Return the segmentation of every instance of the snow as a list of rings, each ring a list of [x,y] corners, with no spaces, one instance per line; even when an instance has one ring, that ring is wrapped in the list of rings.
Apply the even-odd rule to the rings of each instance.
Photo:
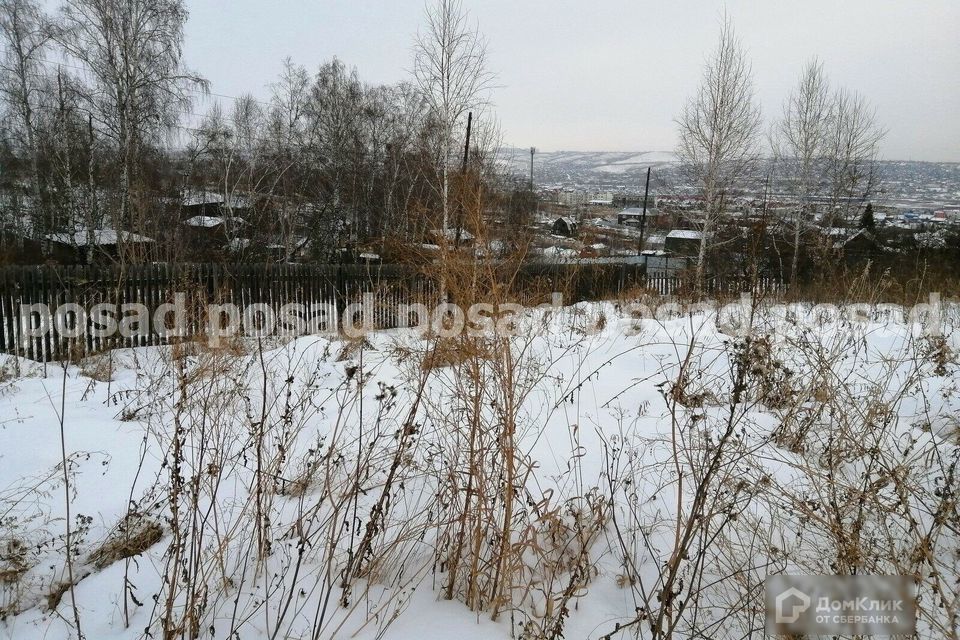
[[[458,230],[453,228],[450,228],[445,230],[437,229],[433,229],[429,232],[432,236],[437,238],[444,237],[446,240],[453,241],[457,238]],[[464,229],[459,229],[459,236],[461,241],[471,241],[475,239],[475,235]]]
[[[7,357],[0,366],[0,463],[0,517],[15,517],[19,527],[5,532],[43,546],[23,582],[22,611],[0,623],[0,639],[53,640],[70,637],[70,594],[53,613],[40,606],[50,584],[63,579],[62,536],[65,518],[60,443],[62,419],[71,476],[72,514],[90,518],[76,563],[86,576],[75,589],[87,639],[138,639],[149,622],[153,596],[161,592],[169,534],[126,567],[122,561],[96,571],[85,559],[122,519],[131,497],[140,502],[165,498],[149,492],[167,476],[167,438],[178,404],[170,373],[178,361],[202,379],[206,367],[222,367],[222,375],[200,385],[212,389],[249,385],[249,396],[231,399],[212,413],[236,415],[239,421],[217,425],[231,471],[215,490],[217,527],[235,526],[252,463],[246,443],[250,426],[241,417],[259,412],[257,394],[276,394],[276,410],[282,414],[284,379],[291,381],[291,394],[308,398],[316,410],[302,416],[301,431],[284,453],[291,461],[308,456],[318,437],[359,428],[363,407],[348,399],[361,397],[378,421],[398,421],[412,392],[405,354],[426,344],[412,329],[369,333],[369,350],[339,362],[336,356],[346,345],[334,337],[310,336],[268,344],[262,358],[249,342],[245,353],[179,356],[166,346],[113,351],[111,382],[90,378],[88,368],[34,363]],[[691,344],[706,376],[723,376],[730,364],[730,337],[710,313],[664,316],[656,320],[638,320],[614,303],[586,303],[539,315],[529,349],[546,370],[523,400],[518,446],[535,472],[535,501],[553,495],[556,505],[592,486],[604,487],[609,443],[635,444],[649,466],[663,459],[664,452],[649,444],[669,433],[671,423],[663,389],[689,361],[685,352]],[[495,621],[439,594],[442,577],[431,572],[429,532],[421,543],[413,533],[406,544],[408,574],[385,585],[370,583],[350,610],[331,605],[333,622],[320,637],[481,640],[511,637],[511,613]],[[598,638],[635,614],[634,592],[618,584],[623,565],[611,548],[612,534],[595,542],[596,576],[574,601],[564,631],[564,638]],[[917,326],[876,318],[858,327],[833,327],[814,336],[842,354],[845,344],[864,343],[863,357],[842,361],[836,374],[868,383],[913,347]],[[262,605],[264,579],[239,590],[212,588],[210,599],[224,598],[203,626],[217,630],[211,637],[228,637],[235,598],[241,618],[251,616],[236,638],[266,638],[265,624],[278,617],[281,595]],[[949,427],[960,404],[947,393],[957,374],[929,375],[922,389],[934,403],[923,416],[934,433]],[[294,600],[298,611],[278,637],[305,637],[311,628],[303,622],[318,603],[307,578],[323,575],[323,561],[315,558],[303,566],[304,593]],[[670,518],[676,497],[649,474],[634,490],[652,524]],[[297,522],[298,499],[280,495],[271,524],[277,535],[271,571],[295,550],[282,534]],[[802,372],[804,359],[791,345],[811,337],[772,310],[766,318],[789,365]],[[454,402],[453,368],[436,370],[428,387],[428,403],[446,407]],[[125,569],[138,601],[129,628],[122,623]],[[771,429],[778,419],[775,410],[756,405],[751,411],[753,429]],[[226,556],[229,571],[240,572],[249,540],[237,540]],[[442,442],[442,428],[424,417],[422,438]],[[765,445],[772,474],[788,454]],[[386,387],[397,390],[397,408],[385,409],[379,399]],[[908,399],[903,409],[906,422],[921,411],[918,399]],[[429,471],[429,455],[413,452],[409,464]],[[413,514],[421,506],[415,492],[406,508]],[[307,504],[322,504],[323,496],[307,493]],[[402,528],[405,519],[399,515],[387,528]],[[642,571],[653,572],[657,564],[649,557]],[[367,375],[359,389],[355,368]],[[950,325],[948,344],[959,346]],[[0,591],[0,608],[10,592]]]
[[[580,254],[577,250],[569,248],[557,246],[551,246],[543,249],[543,256],[551,258],[562,258],[575,257]]]
[[[85,230],[79,230],[73,233],[61,233],[49,234],[47,238],[53,241],[80,247],[88,246],[89,243],[95,246],[112,246],[118,244],[118,238],[127,243],[151,243],[152,239],[138,234],[125,231],[117,231],[113,229],[95,229],[89,232]]]
[[[184,221],[184,224],[188,226],[208,228],[212,228],[220,225],[224,223],[224,219],[222,217],[214,216],[194,216]]]
[[[667,234],[666,238],[696,240],[702,239],[702,234],[700,231],[692,230],[672,230]]]

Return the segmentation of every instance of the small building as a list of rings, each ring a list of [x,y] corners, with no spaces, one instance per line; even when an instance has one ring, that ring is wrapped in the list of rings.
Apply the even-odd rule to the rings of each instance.
[[[200,260],[207,259],[230,247],[230,242],[234,239],[244,237],[246,222],[240,217],[225,218],[220,216],[196,215],[181,222],[181,229],[184,246],[188,251],[192,258]]]
[[[200,217],[222,217],[235,218],[249,212],[252,207],[249,199],[241,195],[232,194],[226,199],[222,194],[208,191],[185,193],[181,199],[181,219],[185,220]]]
[[[830,240],[832,248],[836,251],[845,255],[851,256],[864,255],[868,254],[876,248],[876,240],[873,234],[864,229],[832,228],[826,229],[826,234]]]
[[[83,229],[73,232],[47,234],[45,238],[49,251],[63,252],[73,250],[74,262],[81,263],[92,263],[103,260],[108,261],[119,258],[121,246],[135,253],[145,254],[154,243],[154,239],[134,233],[121,230],[107,229]]]
[[[664,249],[667,253],[678,256],[698,256],[704,233],[694,230],[676,229],[667,234],[664,241]]]
[[[552,234],[568,237],[573,237],[577,234],[578,223],[569,217],[561,216],[554,221],[551,228]]]
[[[639,225],[641,219],[643,215],[643,210],[638,207],[629,207],[621,210],[617,216],[617,225],[632,224]]]
[[[659,234],[652,234],[644,238],[644,242],[643,251],[665,251],[665,244],[666,236]]]
[[[623,209],[618,213],[617,222],[620,225],[634,225],[639,226],[644,217],[650,220],[656,219],[659,214],[655,209],[648,208],[645,215],[642,207],[629,207]]]

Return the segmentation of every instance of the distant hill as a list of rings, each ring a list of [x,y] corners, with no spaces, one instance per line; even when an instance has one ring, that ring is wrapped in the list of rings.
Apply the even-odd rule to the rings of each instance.
[[[580,188],[634,192],[641,190],[647,167],[653,167],[651,186],[657,192],[689,192],[693,187],[685,184],[679,173],[676,155],[673,151],[619,152],[597,151],[538,151],[534,158],[535,183],[541,188]],[[960,163],[905,161],[881,161],[878,165],[881,186],[874,201],[904,207],[935,208],[960,206]],[[529,148],[501,148],[501,157],[509,171],[524,179],[529,175]],[[772,168],[769,159],[760,163],[754,176],[748,182],[747,190],[762,191],[766,175]],[[776,191],[779,184],[771,187]]]
[[[600,184],[630,182],[645,171],[647,167],[666,168],[676,164],[676,155],[669,151],[624,152],[538,151],[534,158],[534,168],[535,178],[538,184],[550,183],[575,185],[595,182]],[[530,158],[529,149],[515,148],[506,148],[501,150],[502,157],[511,171],[524,176],[528,175]]]

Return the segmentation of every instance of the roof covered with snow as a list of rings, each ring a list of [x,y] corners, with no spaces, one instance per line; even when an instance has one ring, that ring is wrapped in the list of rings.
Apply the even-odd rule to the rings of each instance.
[[[673,230],[668,233],[666,237],[668,239],[700,240],[703,238],[702,232],[694,230],[683,230],[679,229],[677,230]]]
[[[56,233],[47,235],[47,240],[80,247],[90,246],[115,246],[118,242],[131,243],[148,243],[153,242],[152,238],[129,232],[110,229],[95,229],[93,230],[79,230],[72,233]]]
[[[218,226],[223,224],[225,220],[221,217],[215,216],[193,216],[182,223],[188,226],[210,228]]]

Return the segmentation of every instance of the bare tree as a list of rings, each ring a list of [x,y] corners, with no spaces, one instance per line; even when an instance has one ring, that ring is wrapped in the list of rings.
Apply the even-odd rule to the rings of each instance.
[[[476,30],[468,24],[468,15],[461,5],[460,0],[438,0],[437,4],[426,9],[426,31],[417,35],[415,47],[414,76],[429,108],[438,122],[441,136],[441,191],[443,214],[443,230],[447,230],[449,223],[449,167],[453,152],[455,132],[459,122],[470,109],[478,109],[485,101],[485,94],[490,89],[493,77],[486,67],[486,45]]]
[[[828,152],[827,145],[832,124],[832,101],[829,83],[820,61],[815,58],[809,61],[803,71],[797,86],[792,90],[784,104],[782,118],[775,126],[772,144],[775,158],[788,179],[788,183],[799,199],[799,206],[793,221],[793,251],[790,270],[790,284],[796,283],[802,228],[811,211],[813,198],[819,193],[824,159]]]
[[[296,158],[300,155],[299,149],[306,142],[307,111],[310,94],[310,75],[304,67],[296,64],[288,57],[283,61],[283,69],[277,82],[272,85],[273,93],[269,114],[272,149],[275,162],[278,166],[274,192],[278,190],[277,212],[278,230],[286,261],[290,261],[299,244],[296,237],[297,227],[302,213],[299,198],[300,185],[297,172],[289,169],[297,164]]]
[[[887,132],[876,123],[875,111],[863,96],[855,92],[841,88],[835,92],[832,105],[831,127],[828,142],[827,177],[833,209],[827,219],[827,224],[832,224],[838,215],[844,222],[849,222],[856,217],[877,187],[877,161],[879,144]]]
[[[701,85],[696,95],[689,100],[677,122],[679,129],[678,155],[684,170],[702,193],[705,205],[702,235],[698,256],[697,275],[698,287],[703,283],[709,238],[717,219],[723,212],[728,190],[747,173],[757,159],[757,140],[761,125],[760,110],[755,98],[751,66],[728,16],[724,16],[717,46],[707,63]]]
[[[38,236],[50,226],[44,212],[40,171],[40,153],[37,139],[35,113],[42,82],[42,57],[52,35],[49,22],[39,6],[32,0],[0,0],[0,37],[6,48],[6,52],[0,59],[0,94],[8,105],[24,138],[30,163],[31,176],[33,232]]]
[[[59,39],[66,52],[89,68],[91,83],[87,96],[89,106],[100,125],[118,145],[121,201],[118,223],[128,226],[133,225],[132,194],[139,157],[144,145],[157,141],[178,124],[178,116],[190,106],[190,91],[207,89],[207,82],[198,75],[184,69],[181,62],[183,28],[188,16],[182,0],[66,0],[61,12],[62,33]]]

